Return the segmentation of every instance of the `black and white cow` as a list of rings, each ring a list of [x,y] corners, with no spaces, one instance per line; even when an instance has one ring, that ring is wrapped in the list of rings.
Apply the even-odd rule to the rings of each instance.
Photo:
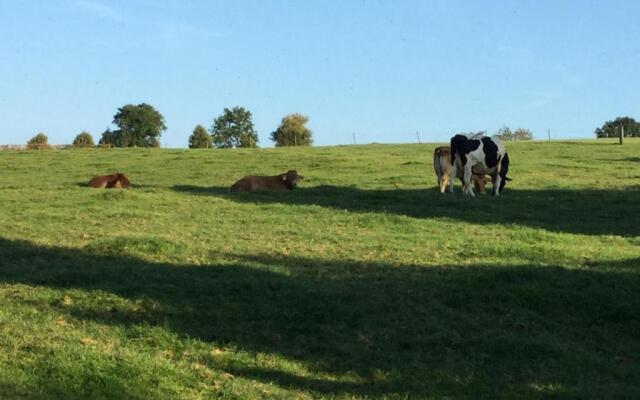
[[[490,175],[492,179],[493,189],[493,194],[497,196],[502,192],[507,180],[512,180],[507,177],[509,165],[509,158],[505,148],[499,139],[478,134],[472,135],[457,134],[450,140],[452,166],[450,174],[450,190],[453,194],[453,182],[457,172],[456,156],[459,158],[464,172],[463,177],[464,184],[463,189],[463,194],[469,194],[474,197],[473,187],[470,183],[472,175],[472,169],[474,174]]]

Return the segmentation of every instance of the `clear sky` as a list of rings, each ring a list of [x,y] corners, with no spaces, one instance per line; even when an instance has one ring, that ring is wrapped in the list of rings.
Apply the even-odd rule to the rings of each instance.
[[[69,143],[82,129],[91,132],[96,140],[112,120],[117,108],[129,103],[150,103],[164,115],[168,129],[161,138],[162,146],[183,147],[196,124],[208,126],[224,107],[243,106],[252,112],[262,146],[271,146],[269,136],[284,115],[297,111],[308,115],[317,145],[351,143],[354,132],[359,143],[416,141],[415,132],[419,131],[423,141],[445,141],[455,132],[487,130],[491,134],[504,125],[532,129],[535,138],[545,139],[549,127],[553,137],[592,137],[594,129],[606,121],[625,114],[640,120],[640,1],[524,1],[300,0],[296,1],[136,0],[0,0],[0,143],[24,143],[39,131],[45,132],[53,144]]]

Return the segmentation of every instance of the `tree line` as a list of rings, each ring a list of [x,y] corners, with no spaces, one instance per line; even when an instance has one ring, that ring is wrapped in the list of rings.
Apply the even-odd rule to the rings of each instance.
[[[118,109],[111,122],[118,128],[112,130],[108,127],[102,134],[97,145],[105,147],[160,147],[160,135],[167,129],[162,114],[149,104],[142,103],[137,105],[128,104]],[[238,106],[230,109],[225,107],[222,114],[216,117],[208,130],[203,125],[197,125],[188,139],[188,148],[236,148],[243,147],[254,148],[259,146],[259,139],[252,120],[252,113],[244,108]],[[269,135],[276,147],[287,146],[309,146],[313,144],[312,132],[305,126],[309,119],[306,115],[295,113],[283,117],[278,128]],[[625,137],[640,137],[640,124],[630,117],[619,117],[614,120],[605,122],[603,126],[596,129],[595,134],[597,138],[619,137],[621,129],[624,128]],[[504,126],[494,135],[505,141],[532,140],[533,136],[531,130],[519,128],[512,132],[508,126]],[[73,147],[95,147],[93,137],[84,130],[73,139]],[[27,142],[27,148],[34,149],[49,148],[48,139],[43,133],[39,133]]]
[[[102,133],[98,145],[104,147],[159,147],[161,134],[167,129],[162,114],[149,104],[143,103],[137,105],[129,104],[119,108],[112,120],[117,129],[108,128]],[[188,148],[234,148],[245,147],[254,148],[259,146],[259,139],[253,124],[251,112],[242,107],[224,108],[221,115],[215,118],[208,131],[203,125],[197,125],[188,139]],[[284,146],[310,146],[313,142],[311,130],[306,127],[309,117],[298,113],[294,113],[284,117],[276,130],[270,134],[270,138],[277,147]],[[88,132],[84,131],[74,137],[73,147],[95,147],[94,139]],[[49,148],[48,139],[43,133],[39,133],[27,142],[27,147],[31,149],[40,149]]]
[[[640,123],[636,122],[633,118],[627,116],[625,117],[619,117],[612,121],[605,122],[602,127],[597,128],[594,132],[597,138],[619,138],[622,128],[624,129],[624,136],[629,137],[640,137]]]

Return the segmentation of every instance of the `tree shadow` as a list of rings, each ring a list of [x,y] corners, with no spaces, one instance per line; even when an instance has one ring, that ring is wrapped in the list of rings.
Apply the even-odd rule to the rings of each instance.
[[[74,288],[111,293],[141,305],[133,311],[116,302],[49,304],[55,311],[73,318],[122,327],[157,326],[185,337],[257,353],[278,354],[305,364],[312,373],[337,377],[322,379],[252,364],[232,363],[223,367],[237,376],[328,396],[344,395],[432,397],[454,396],[458,398],[501,397],[508,393],[541,398],[538,387],[556,387],[550,395],[566,393],[581,397],[639,394],[640,369],[638,365],[640,320],[636,317],[640,306],[638,269],[640,258],[596,264],[581,270],[523,265],[426,266],[259,255],[224,254],[225,264],[195,265],[152,263],[121,255],[97,254],[84,250],[37,246],[25,241],[0,239],[0,282],[61,289]],[[210,359],[202,361],[218,369],[220,364]],[[620,365],[620,357],[632,362]]]
[[[539,190],[507,189],[501,196],[479,195],[474,198],[462,197],[458,184],[455,196],[439,193],[436,188],[422,189],[362,189],[354,187],[322,186],[299,188],[289,192],[229,193],[227,187],[173,186],[174,191],[195,195],[223,197],[237,202],[252,203],[281,203],[295,205],[313,205],[356,212],[372,212],[402,215],[417,218],[451,218],[478,224],[514,224],[546,229],[550,231],[580,234],[634,236],[640,235],[640,225],[631,216],[637,214],[637,206],[640,202],[640,187],[633,187],[623,190],[571,189],[549,189]]]

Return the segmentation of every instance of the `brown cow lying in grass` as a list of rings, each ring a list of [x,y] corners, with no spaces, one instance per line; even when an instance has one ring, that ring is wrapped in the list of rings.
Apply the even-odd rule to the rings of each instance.
[[[120,173],[109,175],[100,175],[93,178],[89,181],[88,186],[95,188],[127,188],[130,186],[130,182],[124,174]]]
[[[303,176],[299,175],[296,170],[289,170],[288,172],[274,176],[245,176],[239,180],[230,187],[230,192],[236,192],[243,191],[247,192],[260,191],[278,191],[291,190],[298,185],[299,180],[303,179]]]
[[[450,179],[451,163],[451,151],[449,146],[439,146],[434,151],[434,169],[436,174],[439,187],[441,193],[444,193]],[[472,179],[475,189],[480,193],[484,193],[485,187],[487,181],[484,175],[477,174],[473,174]],[[455,160],[459,167],[456,170],[456,175],[462,182],[464,170],[461,168],[459,157]]]

